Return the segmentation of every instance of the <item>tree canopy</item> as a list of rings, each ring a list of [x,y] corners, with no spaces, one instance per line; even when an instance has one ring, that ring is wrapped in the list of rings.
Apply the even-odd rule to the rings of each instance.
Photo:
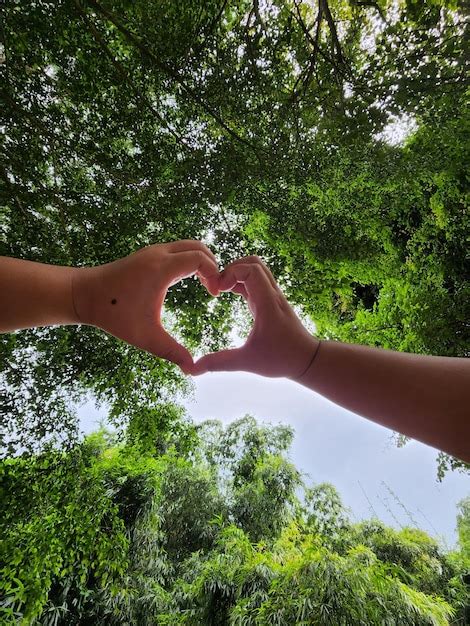
[[[288,458],[292,432],[288,427],[259,424],[248,415],[226,427],[215,421],[174,429],[163,437],[132,439],[120,444],[106,430],[92,434],[69,454],[52,451],[39,455],[9,459],[1,464],[3,492],[0,525],[4,539],[2,548],[1,617],[3,624],[202,624],[225,625],[378,624],[441,625],[463,622],[470,598],[464,579],[468,566],[468,501],[462,501],[458,515],[459,545],[453,552],[444,551],[437,541],[415,527],[395,531],[376,519],[353,523],[335,488],[329,484],[306,484]],[[162,413],[174,411],[171,405],[162,408]]]

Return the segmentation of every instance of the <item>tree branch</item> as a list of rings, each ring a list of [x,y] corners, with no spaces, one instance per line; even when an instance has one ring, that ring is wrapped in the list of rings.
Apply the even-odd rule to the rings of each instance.
[[[206,42],[216,26],[219,22],[224,12],[228,2],[228,0],[223,0],[222,4],[218,12],[209,25],[205,34],[203,41],[199,45],[194,48],[193,53],[194,55],[198,55],[202,51],[205,46]]]
[[[38,117],[20,106],[10,94],[3,89],[0,89],[0,97],[4,99],[15,111],[28,120],[28,125],[41,133],[43,136],[48,138],[55,147],[59,146],[58,140],[41,121]]]
[[[48,188],[38,181],[37,184],[45,195],[53,198],[59,213],[59,216],[63,232],[66,251],[70,260],[73,260],[72,247],[69,234],[67,231],[67,226],[64,212],[64,208],[69,208],[67,204],[52,190]],[[36,200],[38,196],[34,192],[24,188],[16,183],[11,183],[6,174],[3,170],[0,170],[0,177],[6,182],[17,205],[20,210],[21,215],[27,220],[31,219],[16,191],[18,190],[25,195],[30,196]]]
[[[334,68],[335,75],[343,73],[343,69],[327,54],[322,50],[319,44],[321,29],[321,25],[324,14],[324,9],[322,0],[320,0],[318,12],[314,25],[316,24],[316,30],[314,38],[310,32],[310,28],[305,23],[300,12],[300,8],[297,2],[293,2],[297,13],[291,13],[300,26],[312,48],[312,53],[309,58],[309,67],[301,73],[297,79],[292,91],[291,101],[295,101],[298,95],[297,88],[300,82],[303,82],[303,92],[305,96],[311,76],[315,69],[318,55],[319,55]]]
[[[307,74],[304,81],[304,85],[303,92],[305,96],[305,94],[312,74],[315,69],[317,57],[317,55],[319,48],[319,39],[321,30],[321,26],[323,15],[323,10],[322,5],[320,2],[319,5],[318,12],[316,20],[316,30],[314,40],[314,45]]]
[[[334,61],[320,48],[318,42],[312,36],[309,29],[305,23],[301,15],[299,5],[295,2],[296,13],[291,13],[297,22],[300,26],[310,44],[311,44],[312,48],[316,49],[318,54],[324,58],[330,64],[334,65]]]
[[[319,5],[322,7],[329,27],[337,57],[339,63],[345,66],[345,60],[342,51],[337,32],[336,26],[329,7],[327,0],[319,0]]]
[[[249,147],[256,155],[260,160],[256,147],[250,142],[241,136],[229,126],[225,123],[218,113],[214,111],[196,91],[196,90],[188,85],[180,75],[178,71],[160,60],[140,39],[118,20],[116,16],[102,6],[95,0],[85,0],[91,6],[99,13],[111,22],[122,35],[161,71],[175,81],[191,99],[195,102],[211,117],[234,139],[239,143]]]
[[[0,175],[6,184],[9,189],[11,190],[12,196],[16,203],[23,217],[28,218],[28,213],[20,199],[16,194],[14,190],[14,184],[9,180],[7,174],[2,168],[0,171]]]
[[[193,150],[182,138],[177,132],[173,130],[163,117],[153,106],[146,97],[142,95],[132,82],[122,64],[115,58],[105,40],[92,21],[80,5],[79,0],[74,0],[76,7],[87,27],[90,33],[100,48],[111,62],[116,73],[120,78],[124,82],[129,86],[137,99],[166,127],[177,143],[187,150]]]

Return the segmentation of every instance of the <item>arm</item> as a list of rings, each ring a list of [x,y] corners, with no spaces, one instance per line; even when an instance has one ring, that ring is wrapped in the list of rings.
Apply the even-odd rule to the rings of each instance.
[[[72,284],[73,268],[49,265],[7,257],[0,257],[0,292],[1,296],[0,317],[0,333],[9,332],[20,329],[57,324],[78,324],[79,320],[74,309],[72,295]]]
[[[161,310],[168,287],[183,278],[196,274],[210,292],[217,295],[218,268],[214,255],[203,243],[188,240],[149,246],[127,257],[105,265],[91,268],[74,268],[49,265],[16,259],[0,257],[0,291],[2,298],[0,309],[0,333],[38,326],[62,324],[88,324],[98,327],[135,346],[176,363],[186,372],[194,362],[190,353],[166,332],[161,323]]]
[[[403,353],[362,346],[327,341],[321,343],[314,361],[298,382],[350,410],[371,420],[447,452],[470,463],[470,359],[431,356]]]
[[[254,325],[245,345],[235,350],[226,350],[203,357],[194,365],[194,374],[218,370],[244,370],[267,376],[282,376],[290,378],[330,399],[340,405],[382,425],[441,449],[470,463],[470,359],[415,355],[330,341],[320,341],[307,332],[279,289],[267,267],[256,257],[247,257],[228,266],[221,275],[219,286],[222,291],[230,290],[240,294],[246,298],[254,317]]]

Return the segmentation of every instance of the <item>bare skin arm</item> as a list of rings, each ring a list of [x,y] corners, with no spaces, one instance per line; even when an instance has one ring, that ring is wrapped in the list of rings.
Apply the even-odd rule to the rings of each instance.
[[[470,359],[409,354],[337,342],[322,342],[312,364],[298,382],[352,411],[382,425],[441,449],[470,463]]]
[[[0,257],[0,333],[32,327],[62,324],[86,324],[96,326],[117,337],[149,352],[178,364],[187,373],[194,362],[188,351],[166,332],[161,323],[161,310],[168,287],[186,277],[195,273],[212,294],[217,294],[218,267],[213,253],[201,242],[188,240],[150,246],[124,258],[108,264],[91,268],[73,268],[56,266],[5,257]]]
[[[281,376],[290,378],[330,399],[337,404],[373,421],[447,452],[470,463],[470,359],[415,355],[329,341],[320,341],[307,332],[279,289],[267,267],[256,257],[249,257],[235,262],[225,269],[219,281],[220,291],[233,291],[245,297],[254,316],[254,325],[245,345],[240,348],[207,355],[196,362],[193,372],[197,375],[207,371],[244,370],[267,376]]]
[[[0,333],[9,332],[20,329],[59,324],[72,324],[79,323],[74,309],[72,295],[72,284],[73,268],[49,265],[7,257],[0,257],[0,292],[1,296],[0,315]]]

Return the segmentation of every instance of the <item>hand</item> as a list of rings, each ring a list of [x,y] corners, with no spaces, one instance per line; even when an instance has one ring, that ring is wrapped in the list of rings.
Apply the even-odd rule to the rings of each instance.
[[[191,373],[196,375],[211,371],[226,371],[243,370],[270,377],[285,377],[297,379],[307,370],[315,355],[319,342],[306,330],[278,287],[271,273],[257,256],[240,259],[227,266],[220,276],[218,286],[220,291],[231,291],[242,295],[247,301],[254,318],[254,326],[245,344],[239,348],[221,351],[204,356],[194,364]]]
[[[168,287],[195,273],[212,295],[218,295],[218,265],[213,253],[201,242],[186,240],[146,247],[129,256],[111,263],[93,268],[75,269],[72,281],[74,304],[80,322],[98,327],[131,344],[177,364],[187,374],[194,364],[190,352],[166,332],[161,323],[161,311]]]

